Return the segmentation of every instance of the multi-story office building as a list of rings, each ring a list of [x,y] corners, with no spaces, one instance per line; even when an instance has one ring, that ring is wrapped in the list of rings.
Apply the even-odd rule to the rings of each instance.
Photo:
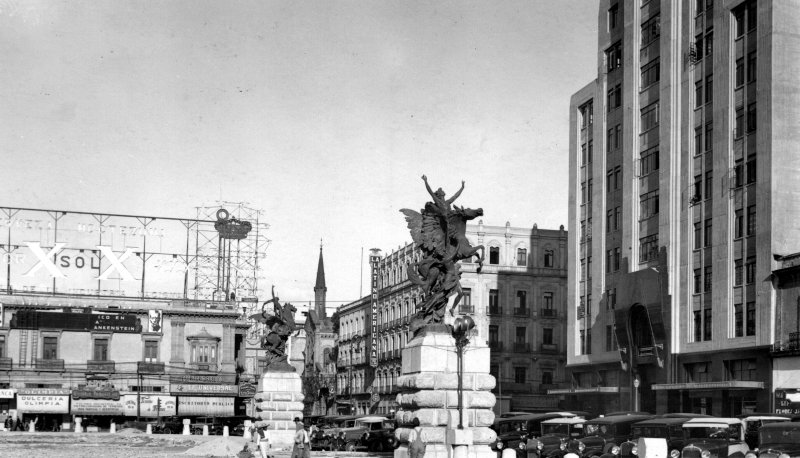
[[[476,321],[475,339],[481,339],[491,345],[491,371],[498,380],[496,394],[503,400],[497,409],[554,410],[557,399],[545,395],[544,390],[564,378],[565,353],[567,233],[563,230],[546,230],[485,225],[468,225],[466,236],[472,244],[486,246],[486,259],[479,273],[477,263],[462,262],[462,285],[464,296],[453,314],[470,314]],[[401,351],[412,337],[407,327],[416,307],[423,299],[420,288],[407,279],[407,266],[420,260],[420,251],[412,244],[407,244],[384,256],[377,263],[377,300],[373,316],[372,298],[368,296],[340,308],[339,386],[352,388],[353,392],[341,395],[343,406],[353,400],[357,407],[355,411],[389,414],[396,410],[397,380],[401,374]]]
[[[772,255],[798,252],[800,226],[795,221],[800,213],[800,158],[793,147],[800,141],[797,78],[800,65],[790,52],[799,47],[800,8],[793,0],[698,0],[690,2],[600,0],[597,79],[572,96],[570,111],[570,200],[568,358],[572,387],[550,391],[565,395],[567,403],[600,413],[611,410],[690,411],[727,416],[774,408],[770,350],[775,342],[776,299],[770,273],[777,267]]]

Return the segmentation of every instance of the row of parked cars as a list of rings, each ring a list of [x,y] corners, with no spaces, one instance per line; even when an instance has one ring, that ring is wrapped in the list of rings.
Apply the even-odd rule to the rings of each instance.
[[[244,420],[249,417],[196,417],[190,421],[190,434],[201,435],[206,425],[210,435],[222,435],[225,426],[228,426],[230,435],[237,436],[242,436],[244,433]],[[158,434],[181,434],[183,430],[183,417],[161,417],[156,421],[151,423],[153,433]]]
[[[394,450],[399,445],[394,433],[396,426],[394,420],[380,416],[339,416],[335,417],[323,417],[319,419],[311,435],[311,450],[348,451],[364,451],[381,452]]]
[[[701,458],[800,458],[800,421],[795,421],[789,416],[768,414],[745,416],[741,418],[721,418],[697,414],[682,413],[655,415],[639,412],[617,412],[589,420],[584,412],[551,412],[550,413],[517,415],[498,419],[493,426],[498,436],[491,448],[501,454],[504,449],[514,449],[518,458],[627,458],[642,457]]]

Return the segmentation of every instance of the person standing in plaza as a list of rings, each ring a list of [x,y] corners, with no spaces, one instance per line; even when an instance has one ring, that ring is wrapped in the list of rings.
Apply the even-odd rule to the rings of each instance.
[[[297,417],[295,417],[294,422],[296,426],[296,432],[294,438],[294,443],[291,458],[303,458],[306,456],[304,451],[306,440],[307,434],[304,428],[303,422]]]
[[[304,432],[303,443],[303,458],[310,458],[311,445],[310,442],[310,425],[304,425],[303,432]]]

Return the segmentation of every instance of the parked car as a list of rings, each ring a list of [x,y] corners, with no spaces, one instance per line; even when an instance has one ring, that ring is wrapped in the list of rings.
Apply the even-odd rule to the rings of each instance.
[[[208,435],[222,435],[223,427],[225,426],[223,418],[219,417],[198,417],[190,422],[190,430],[192,434],[199,435],[203,434],[204,426],[208,426]]]
[[[539,458],[552,456],[562,451],[566,448],[567,443],[571,440],[583,437],[583,429],[587,419],[580,417],[570,417],[566,418],[557,418],[546,420],[541,423],[541,436],[537,438],[532,438],[528,440],[525,447],[528,458]]]
[[[666,453],[671,453],[674,449],[678,455],[685,444],[684,433],[682,426],[687,421],[694,416],[691,414],[684,414],[692,417],[680,416],[677,414],[669,414],[658,418],[641,421],[632,425],[629,440],[620,444],[617,450],[611,450],[603,454],[600,458],[611,458],[616,455],[622,458],[630,458],[638,456],[639,446],[640,439],[659,440],[663,443],[663,447]]]
[[[745,455],[745,458],[772,458],[776,457],[791,458],[796,458],[800,457],[800,423],[796,422],[778,422],[763,425],[759,431],[759,447]]]
[[[569,412],[552,412],[548,413],[526,414],[508,418],[503,418],[495,421],[493,428],[497,434],[497,439],[491,446],[492,450],[500,452],[506,448],[519,448],[519,444],[524,443],[529,439],[541,436],[541,425],[544,421],[556,418],[571,418],[577,416],[573,413]]]
[[[613,449],[621,444],[630,440],[632,425],[641,421],[652,419],[653,415],[629,414],[601,417],[587,421],[583,426],[583,436],[571,439],[560,452],[556,452],[551,456],[558,457],[571,452],[586,458],[599,457],[606,453],[611,453]]]
[[[686,443],[680,454],[681,458],[699,458],[703,457],[726,458],[743,458],[749,449],[744,437],[744,430],[742,421],[735,418],[712,418],[693,418],[684,423],[683,427]],[[677,453],[672,453],[670,458],[678,458]]]
[[[745,434],[745,440],[750,448],[754,449],[759,446],[759,431],[761,427],[767,424],[779,422],[786,422],[791,421],[791,417],[773,414],[754,414],[746,416],[740,417],[744,426]]]
[[[390,421],[387,417],[377,416],[368,416],[359,418],[353,419],[351,424],[350,420],[344,422],[345,426],[332,429],[330,433],[334,439],[337,449],[350,452],[368,448],[367,444],[363,441],[366,435],[370,430],[373,423],[377,422]],[[351,427],[346,425],[352,424]]]
[[[343,439],[344,435],[341,430],[344,428],[352,428],[355,424],[355,420],[360,416],[327,416],[319,419],[317,431],[310,437],[312,450],[325,450],[334,451],[344,447],[345,443]]]
[[[399,446],[399,443],[395,436],[395,423],[393,420],[383,419],[379,417],[372,418],[368,417],[356,420],[357,426],[362,425],[367,428],[361,440],[361,446],[366,447],[368,451],[377,452],[381,452],[393,450]]]
[[[181,434],[183,430],[183,423],[181,418],[174,416],[172,417],[161,417],[153,424],[152,431],[155,434]]]

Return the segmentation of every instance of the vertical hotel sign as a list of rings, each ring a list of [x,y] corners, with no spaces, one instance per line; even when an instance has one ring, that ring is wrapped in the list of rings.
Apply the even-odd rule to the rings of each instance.
[[[370,364],[373,368],[378,366],[377,349],[377,328],[377,317],[378,313],[377,309],[378,305],[378,277],[380,257],[380,250],[375,248],[370,250],[371,278],[371,303],[372,325],[372,329],[370,333],[371,338],[370,355]]]

